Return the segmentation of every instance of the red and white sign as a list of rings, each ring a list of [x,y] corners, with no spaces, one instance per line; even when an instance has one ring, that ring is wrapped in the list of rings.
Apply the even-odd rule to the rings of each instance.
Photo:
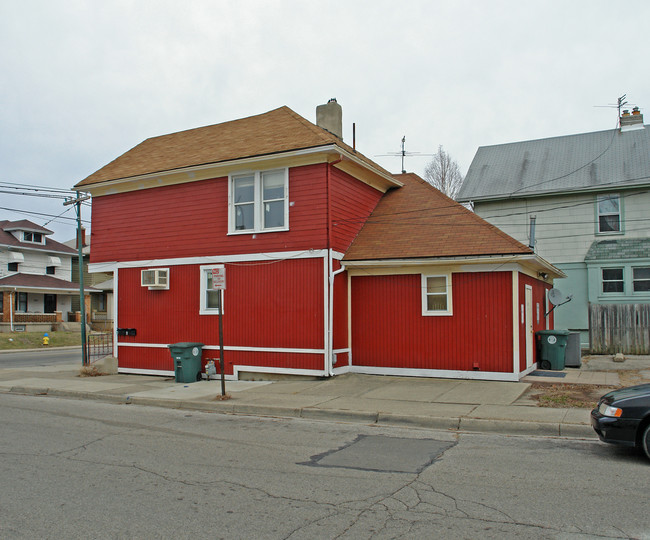
[[[220,268],[212,268],[212,289],[221,289],[226,290],[226,278],[225,267]]]

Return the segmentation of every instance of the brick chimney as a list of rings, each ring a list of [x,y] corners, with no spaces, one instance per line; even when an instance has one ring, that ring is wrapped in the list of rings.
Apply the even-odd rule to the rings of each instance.
[[[623,132],[641,129],[644,129],[643,116],[640,112],[639,107],[634,107],[631,115],[628,110],[624,110],[621,116],[620,121],[620,131]]]
[[[340,139],[342,139],[342,107],[337,103],[336,98],[331,98],[327,104],[317,106],[316,111],[316,124],[320,127],[328,131],[336,136]]]

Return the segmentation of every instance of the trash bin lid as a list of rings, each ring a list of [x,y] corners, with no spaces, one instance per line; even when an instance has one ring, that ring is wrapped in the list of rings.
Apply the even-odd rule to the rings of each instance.
[[[536,332],[536,334],[543,335],[565,336],[567,336],[571,333],[567,330],[541,330]]]
[[[166,347],[170,348],[186,348],[201,347],[201,349],[204,345],[203,343],[195,342],[180,342],[178,343],[170,344]]]

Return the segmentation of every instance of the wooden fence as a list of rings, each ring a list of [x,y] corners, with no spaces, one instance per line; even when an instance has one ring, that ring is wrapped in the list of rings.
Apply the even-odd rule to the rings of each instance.
[[[589,315],[590,351],[593,354],[614,354],[619,353],[637,355],[650,355],[650,304],[589,304]]]

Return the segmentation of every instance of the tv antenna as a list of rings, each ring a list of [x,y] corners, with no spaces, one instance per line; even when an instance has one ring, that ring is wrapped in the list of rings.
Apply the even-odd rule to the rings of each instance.
[[[401,152],[390,152],[386,154],[378,155],[376,157],[395,156],[401,156],[401,170],[402,174],[406,173],[404,161],[406,156],[412,156],[419,157],[428,156],[432,156],[435,154],[426,154],[418,152],[409,152],[405,150],[405,136],[402,137],[401,144]]]
[[[553,288],[548,291],[548,299],[553,307],[545,314],[545,318],[557,307],[567,303],[571,301],[574,295],[564,295],[558,288]]]
[[[618,112],[618,122],[620,128],[620,122],[622,107],[631,106],[633,107],[637,105],[627,102],[626,100],[627,96],[624,94],[618,98],[616,104],[600,105],[595,105],[595,107],[604,108],[616,108]]]

